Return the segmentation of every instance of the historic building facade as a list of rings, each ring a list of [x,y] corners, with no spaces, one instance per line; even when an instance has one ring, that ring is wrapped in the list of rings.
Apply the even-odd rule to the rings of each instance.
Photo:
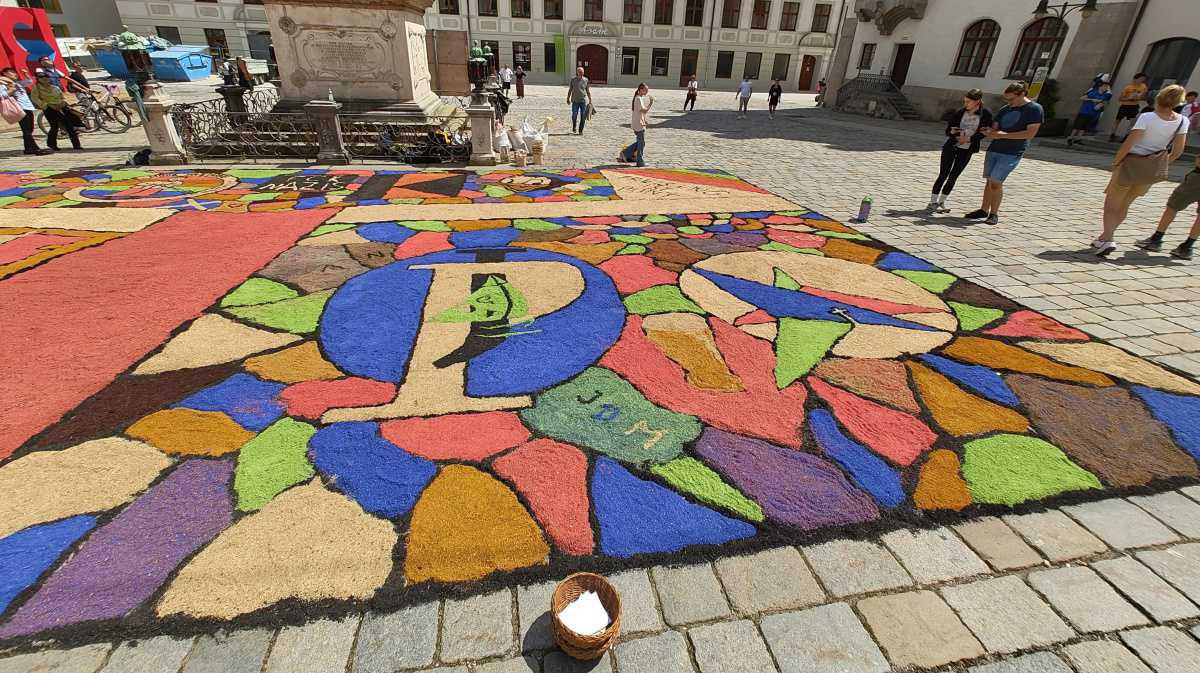
[[[764,91],[771,79],[780,79],[787,91],[814,90],[833,54],[835,28],[844,14],[843,0],[437,0],[424,19],[435,40],[453,38],[482,41],[498,53],[498,64],[521,65],[529,74],[528,83],[563,84],[571,78],[576,66],[584,66],[592,82],[630,87],[644,81],[653,88],[680,87],[695,73],[703,90],[734,90],[745,74]]]
[[[239,56],[271,60],[271,39],[262,0],[115,0],[122,21],[138,34],[156,34],[177,44],[208,45],[217,56]]]

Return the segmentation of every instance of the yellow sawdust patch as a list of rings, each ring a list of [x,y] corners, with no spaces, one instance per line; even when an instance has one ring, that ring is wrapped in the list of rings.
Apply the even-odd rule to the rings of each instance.
[[[413,510],[404,572],[410,584],[428,581],[464,581],[478,579],[499,570],[512,570],[546,562],[550,551],[539,528],[511,490],[492,477],[473,468],[461,465],[445,466],[434,481],[428,486]]]
[[[963,390],[943,375],[919,363],[911,361],[907,363],[921,398],[939,426],[956,437],[992,432],[1024,433],[1028,428],[1028,421],[1021,415],[1005,407],[975,396]]]
[[[1113,385],[1111,379],[1097,372],[1081,368],[1062,365],[1018,347],[990,339],[969,336],[959,338],[944,349],[945,354],[961,361],[1007,370],[1044,376],[1049,378],[1101,386]]]
[[[225,414],[218,412],[178,408],[158,411],[140,419],[126,430],[126,434],[146,442],[169,454],[207,456],[220,456],[237,450],[255,435],[244,429]]]
[[[939,448],[931,453],[921,469],[917,487],[914,496],[914,502],[918,508],[925,510],[945,509],[958,511],[971,504],[972,498],[968,487],[960,474],[960,461],[954,452]]]
[[[284,383],[293,383],[310,380],[332,380],[345,376],[335,366],[323,358],[318,345],[315,341],[309,341],[302,344],[273,353],[251,357],[245,361],[244,368],[249,372],[268,380]]]

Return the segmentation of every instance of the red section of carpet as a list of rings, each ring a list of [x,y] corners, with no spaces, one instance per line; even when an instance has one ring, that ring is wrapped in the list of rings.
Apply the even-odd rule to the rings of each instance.
[[[182,323],[198,316],[201,311],[334,213],[330,210],[243,214],[188,212],[177,214],[142,231],[58,259],[0,282],[0,460],[104,386],[165,340]]]

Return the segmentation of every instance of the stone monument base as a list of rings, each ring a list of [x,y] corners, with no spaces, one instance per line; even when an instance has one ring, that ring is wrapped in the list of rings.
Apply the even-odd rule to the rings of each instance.
[[[342,105],[341,113],[398,112],[438,116],[445,106],[431,88],[423,14],[432,0],[265,0],[265,7],[280,72],[281,100],[275,110],[283,112],[299,112],[312,101],[328,101],[331,97]]]

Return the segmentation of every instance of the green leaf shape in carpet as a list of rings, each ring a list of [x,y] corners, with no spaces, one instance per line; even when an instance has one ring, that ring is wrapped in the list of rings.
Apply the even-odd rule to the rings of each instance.
[[[961,329],[967,331],[973,331],[981,328],[993,322],[1004,315],[1004,311],[999,309],[979,307],[964,303],[949,301],[948,305],[952,308],[959,321]]]
[[[681,234],[696,235],[700,235],[705,233],[704,230],[697,226],[690,225],[686,225],[677,227],[677,232]]]
[[[317,430],[313,426],[288,418],[283,418],[267,428],[240,449],[234,480],[234,488],[237,498],[237,510],[245,512],[256,511],[286,489],[311,479],[316,472],[307,457],[308,442]]]
[[[420,231],[447,232],[451,231],[450,227],[444,221],[436,220],[418,220],[414,221],[399,221],[397,225],[410,229]]]
[[[663,215],[646,215],[643,219],[644,222],[653,223],[668,223],[672,221],[671,218]]]
[[[653,243],[655,239],[647,236],[634,234],[619,234],[611,236],[612,239],[618,241],[631,244],[648,244]]]
[[[774,241],[773,241],[758,247],[759,250],[768,251],[775,251],[824,256],[824,253],[819,250],[811,248],[801,248]]]
[[[685,445],[697,439],[703,427],[696,417],[668,410],[651,402],[632,385],[609,369],[591,366],[571,381],[547,390],[537,396],[534,406],[520,411],[519,415],[527,427],[542,435],[579,446],[585,446],[624,462],[641,465],[667,462],[680,456]]]
[[[627,245],[616,253],[617,255],[644,254],[647,252],[646,246],[638,244]]]
[[[685,312],[706,315],[705,311],[683,295],[676,285],[660,285],[645,289],[628,296],[624,300],[625,306],[630,313],[641,315],[649,315],[679,312]]]
[[[488,185],[483,188],[484,193],[493,198],[500,198],[512,195],[513,192],[503,187],[496,185]]]
[[[513,222],[514,227],[519,230],[540,231],[556,230],[562,228],[562,225],[550,222],[540,219],[515,219]]]
[[[773,272],[774,280],[773,285],[778,288],[798,291],[802,289],[802,285],[780,268],[774,267]]]
[[[822,230],[812,232],[813,234],[823,236],[829,238],[837,238],[849,240],[853,240],[866,241],[871,239],[865,235],[843,232],[839,232]]]
[[[958,278],[950,274],[938,272],[902,270],[897,270],[892,272],[894,274],[904,278],[925,289],[935,293],[941,293],[948,289]]]
[[[1014,505],[1031,500],[1036,500],[1072,491],[1103,488],[1096,476],[1073,463],[1061,449],[1039,438],[1024,435],[998,434],[964,443],[965,457],[962,470],[974,500],[983,503]]]
[[[298,297],[299,293],[294,289],[275,281],[263,278],[250,278],[224,297],[220,303],[221,307],[247,306],[265,304]]]
[[[761,522],[765,516],[760,506],[723,481],[720,476],[701,462],[691,457],[682,457],[665,464],[655,466],[650,469],[653,473],[664,479],[676,489],[692,496],[703,503],[728,510],[752,521]]]
[[[342,223],[340,224],[325,224],[321,225],[312,231],[307,237],[313,237],[354,228],[358,225],[350,223]]]
[[[310,333],[316,330],[324,306],[334,290],[325,290],[303,296],[267,304],[232,308],[227,311],[235,316],[262,326],[298,334]]]
[[[780,318],[775,346],[777,360],[775,370],[776,385],[781,391],[806,374],[822,360],[835,343],[854,326],[849,323],[819,320],[804,320],[792,318]]]

